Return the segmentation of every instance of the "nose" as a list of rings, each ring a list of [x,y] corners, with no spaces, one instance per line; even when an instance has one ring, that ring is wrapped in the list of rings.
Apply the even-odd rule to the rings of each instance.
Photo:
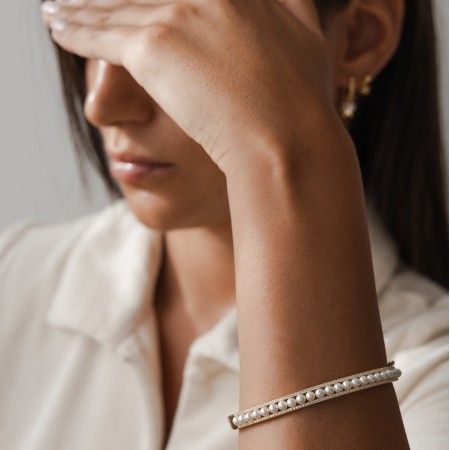
[[[84,115],[90,123],[97,127],[118,125],[131,122],[142,123],[149,121],[155,113],[155,104],[147,93],[132,77],[123,67],[115,66],[101,60],[87,60],[86,65],[86,83],[87,93],[84,105]]]

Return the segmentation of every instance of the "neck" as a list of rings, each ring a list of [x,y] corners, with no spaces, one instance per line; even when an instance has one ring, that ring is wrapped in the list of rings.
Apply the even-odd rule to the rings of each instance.
[[[163,308],[182,308],[197,333],[205,332],[215,324],[235,303],[235,280],[233,247],[231,227],[228,223],[220,226],[187,228],[172,230],[164,234],[164,249],[160,275],[157,288],[157,298],[165,304],[159,305]]]

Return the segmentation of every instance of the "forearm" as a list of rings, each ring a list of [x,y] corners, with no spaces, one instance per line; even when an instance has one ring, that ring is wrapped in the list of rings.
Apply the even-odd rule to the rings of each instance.
[[[229,201],[231,210],[236,270],[236,288],[239,319],[240,367],[240,406],[244,408],[335,378],[385,365],[386,359],[377,303],[366,220],[364,197],[356,155],[352,144],[345,134],[331,132],[327,135],[323,133],[313,149],[302,148],[288,163],[297,170],[280,170],[262,160],[248,169],[242,163],[227,175]],[[269,442],[282,444],[282,448],[304,448],[402,448],[406,442],[396,399],[391,385],[357,393],[241,430],[241,448],[246,449],[258,445],[270,448]],[[329,432],[339,427],[339,433]]]

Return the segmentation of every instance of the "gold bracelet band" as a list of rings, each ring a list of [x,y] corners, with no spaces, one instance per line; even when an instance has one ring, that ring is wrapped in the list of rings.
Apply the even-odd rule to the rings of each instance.
[[[233,430],[237,430],[263,421],[278,417],[284,414],[344,395],[359,391],[398,380],[401,375],[401,370],[394,367],[394,361],[390,361],[387,366],[355,374],[345,377],[323,383],[261,404],[238,412],[227,417]]]

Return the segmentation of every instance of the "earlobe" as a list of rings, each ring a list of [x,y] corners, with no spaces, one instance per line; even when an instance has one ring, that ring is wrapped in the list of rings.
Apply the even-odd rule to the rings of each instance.
[[[348,76],[353,75],[361,82],[368,73],[374,78],[383,70],[395,53],[401,38],[405,5],[403,0],[360,0],[353,3],[345,16],[346,24],[346,47],[339,62],[338,85],[344,88],[348,83]]]

